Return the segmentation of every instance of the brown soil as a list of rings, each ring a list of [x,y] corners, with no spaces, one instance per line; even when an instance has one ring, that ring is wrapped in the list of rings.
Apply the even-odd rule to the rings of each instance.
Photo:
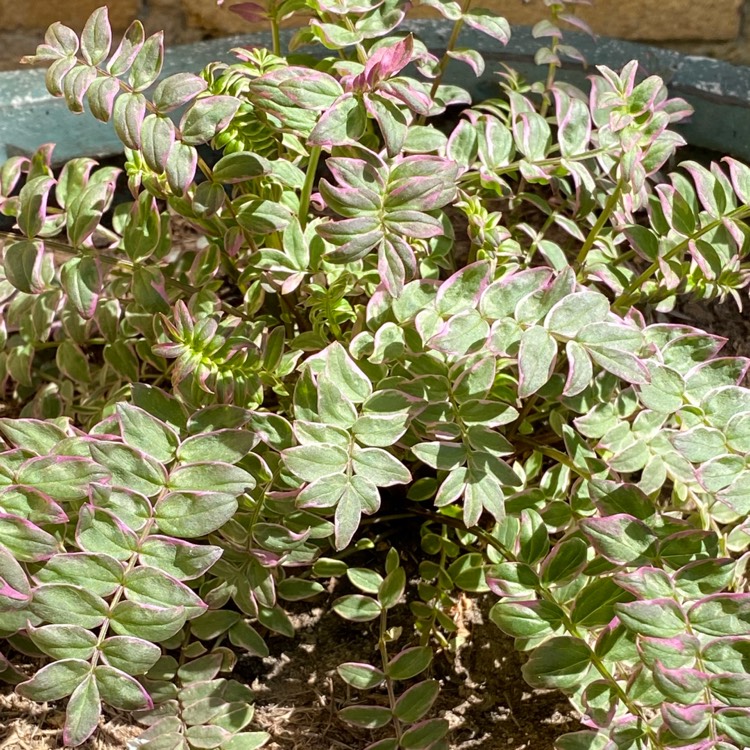
[[[253,729],[271,733],[268,750],[360,750],[380,736],[364,730],[356,730],[338,719],[337,710],[363,696],[375,703],[384,698],[375,691],[367,694],[352,690],[336,675],[336,667],[344,661],[367,661],[378,665],[377,636],[369,624],[347,623],[330,610],[329,601],[316,605],[295,605],[298,613],[293,616],[298,635],[293,639],[271,635],[267,640],[271,653],[267,658],[241,657],[233,677],[249,685],[257,695]],[[440,699],[434,712],[445,717],[451,725],[450,750],[552,750],[555,738],[581,727],[565,697],[554,691],[532,691],[524,682],[519,669],[525,658],[513,649],[513,643],[486,619],[489,600],[465,597],[460,613],[461,623],[471,644],[454,656],[439,653],[431,668],[432,675],[441,681]],[[48,750],[62,746],[61,733],[65,710],[62,704],[38,705],[10,693],[0,696],[0,750]],[[141,731],[124,716],[108,714],[95,737],[84,745],[82,750],[112,750],[125,747]],[[394,610],[395,620],[404,619],[404,633],[393,652],[411,638],[405,606]]]
[[[347,623],[326,607],[316,607],[305,615],[297,616],[298,634],[295,641],[275,637],[268,641],[273,653],[266,659],[240,659],[236,675],[256,691],[256,723],[272,735],[270,750],[360,750],[379,736],[347,726],[336,717],[336,710],[365,695],[367,702],[378,702],[381,696],[353,691],[335,674],[336,665],[346,661],[364,661],[378,665],[377,638],[369,624]],[[464,598],[460,616],[471,646],[461,649],[455,658],[447,654],[438,654],[432,666],[432,675],[441,681],[441,691],[436,712],[448,719],[452,729],[450,750],[551,750],[557,736],[581,727],[565,697],[555,691],[532,691],[523,680],[519,669],[525,658],[514,650],[512,640],[504,636],[487,618],[488,603],[479,598]],[[411,636],[408,626],[409,615],[405,612],[403,641],[396,644],[393,653]],[[400,613],[396,607],[394,614],[397,622]]]

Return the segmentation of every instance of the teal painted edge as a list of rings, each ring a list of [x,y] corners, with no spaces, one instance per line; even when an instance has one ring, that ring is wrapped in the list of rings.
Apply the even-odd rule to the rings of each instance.
[[[570,32],[565,39],[585,53],[590,65],[606,65],[617,70],[633,58],[639,60],[644,74],[658,74],[666,80],[672,94],[687,99],[696,111],[689,122],[679,128],[691,145],[750,161],[750,68],[704,58],[683,55],[673,51],[602,37],[594,40],[582,34]],[[100,123],[88,115],[76,115],[69,112],[63,100],[51,97],[45,89],[44,70],[32,69],[0,73],[0,161],[17,154],[28,155],[44,143],[56,142],[55,161],[61,163],[76,156],[107,157],[122,153],[122,145],[115,135],[111,124]],[[541,42],[532,38],[529,28],[513,29],[513,38],[506,47],[501,47],[485,36],[469,29],[462,33],[458,46],[475,48],[482,53],[487,63],[485,74],[477,80],[465,65],[452,61],[445,81],[469,88],[476,102],[498,95],[497,75],[502,63],[510,64],[529,80],[541,80],[546,74],[546,68],[534,65],[533,57]],[[254,34],[206,41],[167,49],[162,77],[183,71],[198,71],[213,60],[232,62],[231,47],[270,46],[269,34]],[[433,50],[444,50],[452,26],[440,21],[416,20],[407,25]],[[585,88],[588,72],[575,62],[566,62],[559,73],[561,79]],[[321,56],[329,51],[319,47],[310,51]]]

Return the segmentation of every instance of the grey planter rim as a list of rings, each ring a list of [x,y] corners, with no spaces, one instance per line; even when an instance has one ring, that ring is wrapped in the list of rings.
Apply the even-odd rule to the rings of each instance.
[[[694,115],[678,128],[691,146],[750,161],[750,67],[680,53],[643,44],[602,37],[595,39],[572,31],[564,38],[583,52],[590,63],[586,71],[579,63],[565,62],[558,77],[586,89],[586,78],[596,64],[618,69],[632,59],[637,59],[645,75],[657,74],[664,78],[672,95],[684,97],[695,109]],[[27,69],[0,73],[0,163],[10,156],[18,154],[28,155],[45,142],[56,142],[55,161],[61,163],[76,156],[110,157],[123,152],[111,125],[98,122],[88,115],[83,116],[71,114],[62,100],[51,97],[46,90],[43,69]],[[462,31],[459,46],[480,50],[487,63],[485,73],[477,79],[466,66],[454,61],[449,66],[445,80],[468,87],[476,101],[498,95],[497,74],[502,63],[511,63],[528,81],[541,80],[546,74],[546,68],[534,64],[534,54],[542,42],[533,38],[529,27],[514,27],[511,42],[504,48],[490,38],[471,29]],[[270,35],[261,33],[222,38],[167,48],[163,76],[186,70],[197,71],[213,60],[231,61],[230,48],[240,46],[270,46]],[[432,50],[444,50],[452,25],[444,21],[413,20],[403,29],[414,30]],[[317,47],[320,56],[329,51]]]

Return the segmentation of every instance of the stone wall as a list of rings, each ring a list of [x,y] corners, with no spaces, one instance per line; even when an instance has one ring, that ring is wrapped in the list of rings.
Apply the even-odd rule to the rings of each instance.
[[[578,6],[578,11],[599,34],[658,44],[741,63],[750,63],[750,0],[596,0],[592,6]],[[109,0],[110,16],[114,27],[120,31],[135,17],[141,18],[150,33],[163,28],[167,32],[167,44],[185,43],[212,36],[256,30],[225,8],[238,0],[225,0],[224,7],[217,7],[215,0]],[[47,26],[60,19],[78,31],[92,10],[105,0],[0,0],[0,70],[17,67],[18,58],[33,51]],[[523,24],[533,23],[545,14],[542,0],[479,0],[474,5],[492,8],[504,14],[512,23]]]

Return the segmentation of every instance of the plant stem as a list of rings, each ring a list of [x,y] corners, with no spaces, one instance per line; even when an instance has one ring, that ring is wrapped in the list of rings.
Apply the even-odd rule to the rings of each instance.
[[[274,55],[281,56],[280,28],[278,19],[274,7],[274,11],[270,18],[272,37],[272,51]]]
[[[437,75],[433,82],[429,95],[431,99],[435,97],[441,83],[450,58],[449,53],[454,49],[464,23],[463,18],[470,8],[472,0],[463,0],[461,7],[461,16],[455,21],[444,53],[439,63]],[[423,125],[425,120],[424,115],[419,117],[418,124]]]
[[[380,614],[379,629],[379,637],[378,642],[380,654],[384,672],[386,672],[386,685],[389,701],[389,706],[393,714],[396,704],[396,698],[392,680],[387,674],[388,657],[386,637],[387,615],[387,609],[382,609]],[[399,719],[393,715],[393,724],[397,740],[400,745],[402,733]]]
[[[307,218],[312,190],[314,185],[317,168],[321,153],[321,146],[312,146],[310,152],[305,179],[300,197],[298,214],[301,227],[303,230],[307,223]]]
[[[598,238],[601,231],[613,213],[622,195],[624,186],[623,181],[619,180],[598,218],[588,235],[575,261],[575,266],[578,270],[583,266],[589,252]]]

